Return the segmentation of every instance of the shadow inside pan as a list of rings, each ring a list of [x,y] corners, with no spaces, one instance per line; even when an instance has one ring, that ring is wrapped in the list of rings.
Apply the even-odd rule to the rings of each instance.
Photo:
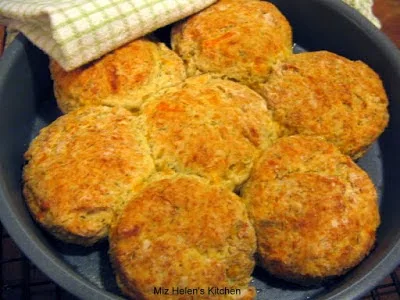
[[[294,29],[295,42],[311,50],[329,50],[353,59],[362,59],[379,73],[383,80],[390,99],[390,125],[380,139],[358,163],[362,167],[368,172],[378,189],[381,202],[381,213],[382,223],[378,232],[376,248],[360,265],[339,279],[317,288],[303,288],[275,279],[259,268],[255,269],[253,285],[257,288],[259,299],[304,299],[317,296],[323,299],[344,299],[358,297],[371,288],[398,264],[400,256],[400,219],[398,215],[400,210],[400,202],[397,197],[400,193],[400,139],[398,133],[400,129],[400,73],[399,54],[391,44],[362,19],[332,0],[306,0],[290,1],[273,1],[289,19]],[[0,139],[2,143],[0,150],[0,215],[7,230],[27,256],[50,277],[66,289],[82,298],[111,299],[121,295],[116,285],[114,275],[108,257],[108,243],[100,244],[91,249],[68,245],[51,238],[36,226],[29,215],[21,195],[20,183],[23,154],[26,150],[30,141],[42,127],[50,123],[60,115],[52,93],[52,85],[47,66],[48,61],[45,55],[20,36],[11,47],[2,62],[0,81]],[[304,50],[298,46],[295,51]],[[168,34],[168,30],[164,30],[164,34]]]

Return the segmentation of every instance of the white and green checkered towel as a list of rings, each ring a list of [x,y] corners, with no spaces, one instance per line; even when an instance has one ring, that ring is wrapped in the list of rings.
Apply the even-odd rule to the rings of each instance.
[[[23,33],[34,43],[57,61],[67,70],[73,69],[97,58],[130,41],[199,11],[218,0],[0,0],[0,22]],[[373,16],[372,11],[373,0],[342,0],[360,11],[375,24],[379,26],[379,21]]]
[[[0,0],[0,22],[23,33],[35,44],[56,60],[67,70],[73,69],[97,58],[130,41],[199,11],[217,0]]]
[[[367,18],[375,25],[379,28],[381,27],[380,21],[377,19],[373,13],[373,9],[374,0],[342,0],[346,3],[356,9]]]

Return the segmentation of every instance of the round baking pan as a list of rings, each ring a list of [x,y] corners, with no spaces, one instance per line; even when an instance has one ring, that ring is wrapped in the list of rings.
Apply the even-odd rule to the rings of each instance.
[[[257,287],[258,299],[347,299],[358,298],[372,288],[396,267],[400,259],[400,136],[400,52],[385,36],[358,13],[338,0],[275,0],[273,1],[287,17],[292,25],[296,44],[308,50],[329,50],[354,60],[362,60],[379,73],[383,81],[390,100],[390,124],[379,140],[358,163],[369,173],[379,191],[382,223],[378,231],[376,246],[369,256],[358,266],[345,275],[320,287],[303,288],[283,282],[270,276],[259,268],[255,270],[253,284]],[[106,242],[89,248],[65,244],[50,237],[35,224],[28,212],[21,193],[21,172],[23,164],[23,155],[33,137],[37,135],[39,129],[48,124],[60,115],[55,103],[49,71],[47,56],[20,35],[7,50],[0,62],[0,215],[2,223],[23,252],[45,273],[63,288],[83,299],[117,299],[122,296],[117,288],[107,252],[108,246]],[[168,34],[168,29],[160,31]]]

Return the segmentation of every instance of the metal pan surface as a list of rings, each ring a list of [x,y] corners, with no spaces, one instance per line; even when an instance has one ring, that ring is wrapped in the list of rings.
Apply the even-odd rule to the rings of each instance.
[[[353,60],[361,60],[368,64],[381,76],[390,100],[390,124],[379,140],[358,163],[369,173],[379,191],[382,222],[377,235],[377,245],[370,255],[357,267],[344,276],[324,286],[316,288],[301,288],[270,277],[263,270],[255,269],[253,284],[257,287],[258,299],[347,299],[358,298],[372,288],[400,263],[400,87],[400,52],[383,34],[358,13],[338,0],[273,0],[272,2],[287,16],[294,30],[294,40],[298,46],[296,50],[327,50],[337,53]],[[117,287],[107,253],[108,245],[103,243],[88,249],[59,242],[50,237],[35,224],[29,214],[21,194],[21,172],[23,164],[23,155],[33,137],[37,135],[39,129],[53,121],[61,114],[56,106],[52,90],[52,84],[47,66],[49,61],[46,56],[23,37],[19,36],[7,50],[0,63],[0,218],[9,233],[18,245],[33,262],[51,278],[61,286],[81,299],[117,299],[122,297]],[[162,30],[163,34],[169,30]]]

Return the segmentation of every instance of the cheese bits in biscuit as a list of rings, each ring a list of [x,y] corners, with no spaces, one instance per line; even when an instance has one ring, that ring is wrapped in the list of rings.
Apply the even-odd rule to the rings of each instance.
[[[282,125],[286,135],[298,134],[324,137],[328,141],[334,144],[344,153],[356,159],[362,156],[368,148],[384,130],[388,122],[389,116],[387,108],[388,100],[382,83],[378,75],[370,68],[360,61],[353,61],[326,51],[320,51],[293,55],[275,66],[274,70],[266,83],[256,90],[266,99],[269,108],[273,113],[275,120]]]
[[[124,107],[129,110],[137,110],[143,102],[146,96],[163,88],[168,87],[183,81],[186,77],[185,69],[182,60],[171,50],[161,43],[154,42],[146,38],[142,38],[133,41],[88,64],[68,72],[62,69],[58,63],[52,60],[50,64],[51,73],[54,83],[54,92],[58,105],[62,112],[66,113],[83,106],[103,105]]]
[[[249,286],[254,265],[254,256],[256,243],[254,230],[248,218],[245,206],[237,195],[219,186],[215,186],[196,176],[177,175],[170,177],[160,178],[150,183],[128,204],[111,230],[110,239],[110,255],[117,277],[117,281],[123,292],[134,299],[253,299],[255,290]],[[183,296],[172,291],[180,287],[186,291]]]
[[[64,241],[88,246],[102,239],[107,236],[109,227],[117,214],[132,195],[154,171],[154,164],[147,144],[135,117],[126,109],[97,106],[79,109],[59,118],[41,131],[39,135],[34,139],[25,155],[27,162],[24,168],[23,175],[24,186],[23,191],[28,206],[34,218],[53,235]]]
[[[276,61],[285,57],[292,53],[292,31],[290,25],[286,19],[274,5],[266,1],[248,0],[222,0],[175,26],[172,31],[172,47],[184,60],[189,76],[204,73],[215,73],[227,78],[240,82],[249,86],[264,82],[268,76],[272,66]]]
[[[245,181],[248,177],[254,161],[261,149],[265,148],[279,137],[279,127],[272,119],[263,98],[246,86],[231,81],[219,79],[208,75],[201,75],[188,79],[182,84],[161,91],[149,97],[141,112],[145,124],[147,128],[147,138],[153,154],[157,170],[163,172],[178,172],[188,174],[195,174],[206,178],[212,182],[233,189]]]
[[[303,136],[283,137],[265,151],[256,165],[249,180],[243,188],[242,195],[248,207],[249,215],[252,220],[256,230],[259,257],[262,266],[272,274],[280,278],[306,285],[318,283],[327,278],[343,274],[363,260],[373,247],[375,240],[375,233],[380,221],[376,190],[368,175],[347,156],[343,155],[336,147],[320,138]]]

